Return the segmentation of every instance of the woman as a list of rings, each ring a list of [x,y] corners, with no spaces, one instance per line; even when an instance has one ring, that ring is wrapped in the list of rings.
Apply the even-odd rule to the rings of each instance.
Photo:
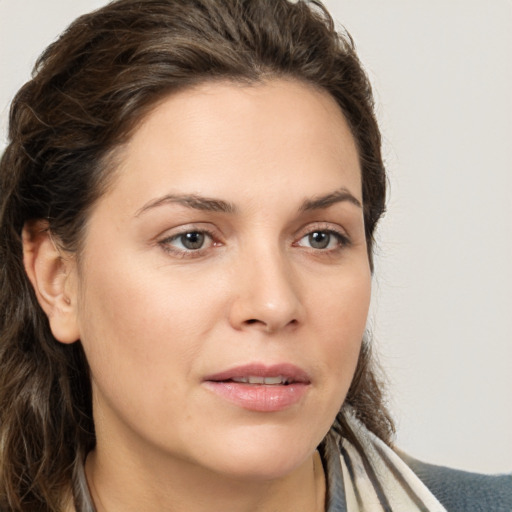
[[[10,141],[1,163],[1,435],[0,506],[2,510],[236,510],[259,511],[410,510],[509,510],[512,490],[509,477],[484,477],[431,468],[404,457],[410,467],[391,448],[393,428],[372,363],[369,343],[363,340],[370,293],[373,233],[385,206],[385,176],[370,87],[347,35],[336,35],[331,19],[320,5],[280,0],[223,1],[217,0],[121,0],[78,20],[40,58],[34,78],[16,95],[11,112]]]

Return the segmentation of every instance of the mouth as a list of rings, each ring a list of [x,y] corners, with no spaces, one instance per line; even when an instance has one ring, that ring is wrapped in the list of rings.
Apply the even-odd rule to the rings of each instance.
[[[249,376],[247,377],[242,377],[230,379],[229,381],[243,384],[260,385],[288,385],[295,381],[283,376],[270,377],[254,376]]]
[[[310,387],[311,381],[307,373],[293,364],[283,364],[268,366],[260,364],[251,364],[233,368],[207,377],[203,381],[205,386],[219,397],[236,406],[248,410],[260,412],[276,412],[290,407],[300,402]]]
[[[307,384],[310,383],[310,378],[306,371],[292,364],[285,363],[281,364],[276,364],[268,366],[263,364],[256,363],[235,367],[204,378],[206,381],[219,382],[233,382],[242,384],[261,385],[289,385],[295,383]]]

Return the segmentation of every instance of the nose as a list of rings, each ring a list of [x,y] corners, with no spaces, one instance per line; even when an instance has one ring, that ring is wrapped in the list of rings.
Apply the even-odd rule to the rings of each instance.
[[[300,286],[290,263],[277,249],[268,249],[263,255],[261,250],[250,258],[240,258],[239,263],[233,276],[235,293],[230,307],[229,318],[232,327],[238,330],[258,330],[269,334],[296,327],[302,322],[304,313],[299,290]]]

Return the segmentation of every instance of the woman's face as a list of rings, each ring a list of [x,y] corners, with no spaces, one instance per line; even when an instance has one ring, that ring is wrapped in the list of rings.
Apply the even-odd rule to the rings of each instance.
[[[355,369],[369,305],[371,281],[363,223],[360,171],[354,140],[338,106],[328,94],[294,81],[276,80],[250,86],[228,83],[210,83],[172,95],[160,104],[141,124],[120,155],[114,186],[98,201],[90,216],[82,257],[76,276],[78,282],[76,324],[91,368],[98,447],[115,457],[124,452],[153,464],[157,458],[238,477],[263,478],[284,476],[305,461],[328,431],[346,395]]]

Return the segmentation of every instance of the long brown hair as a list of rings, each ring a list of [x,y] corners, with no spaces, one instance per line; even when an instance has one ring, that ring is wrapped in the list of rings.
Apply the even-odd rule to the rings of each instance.
[[[358,146],[362,172],[364,217],[370,264],[375,226],[384,211],[386,177],[381,155],[379,130],[374,115],[371,89],[348,34],[337,31],[328,13],[319,1],[256,0],[119,0],[76,20],[59,39],[44,52],[35,65],[32,80],[23,86],[13,101],[10,114],[9,142],[0,164],[0,509],[16,511],[58,511],[77,478],[85,455],[95,444],[88,368],[80,342],[69,345],[58,343],[51,334],[46,316],[40,308],[23,267],[21,232],[26,221],[45,218],[52,234],[67,251],[79,253],[89,209],[102,194],[115,173],[108,157],[127,140],[140,121],[164,96],[197,83],[214,80],[228,80],[254,83],[274,77],[288,77],[310,83],[329,92],[341,107]],[[374,372],[369,343],[364,342],[354,379],[346,400],[369,429],[389,443],[394,428],[383,402],[382,388]],[[338,428],[344,429],[343,412],[338,417]]]

